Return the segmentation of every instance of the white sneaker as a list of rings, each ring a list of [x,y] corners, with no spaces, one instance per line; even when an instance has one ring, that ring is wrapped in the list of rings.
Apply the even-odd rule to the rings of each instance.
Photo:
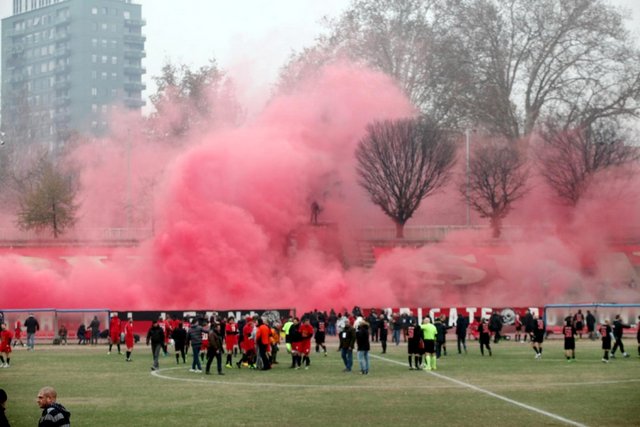
[[[607,363],[609,363],[609,360],[604,358],[602,358],[602,362]]]
[[[4,368],[8,366],[6,365],[8,364],[4,363],[0,365],[0,368]]]
[[[539,359],[541,356],[541,354],[537,353],[536,352],[535,359]]]
[[[196,369],[195,372],[197,373],[201,373],[204,372],[200,369]]]
[[[626,358],[630,357],[629,356],[628,353],[624,352],[626,353],[623,353],[623,357]]]
[[[190,367],[189,372],[196,372],[196,370],[192,368],[191,369]]]

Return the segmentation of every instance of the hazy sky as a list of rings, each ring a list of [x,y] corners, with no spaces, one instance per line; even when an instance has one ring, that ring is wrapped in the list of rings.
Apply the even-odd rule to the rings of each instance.
[[[169,59],[176,63],[184,63],[196,67],[206,64],[209,58],[215,58],[220,66],[232,75],[241,89],[240,98],[246,102],[251,99],[258,103],[265,100],[280,68],[293,50],[298,50],[310,44],[323,28],[319,22],[324,15],[336,16],[350,4],[350,0],[238,0],[234,1],[218,0],[191,0],[187,1],[165,0],[134,0],[142,6],[143,17],[148,22],[142,32],[147,36],[146,47],[147,56],[143,62],[147,69],[145,96],[156,91],[150,77],[158,75],[163,64]],[[612,0],[611,3],[629,8],[634,19],[629,25],[640,35],[640,0]],[[3,19],[11,14],[12,0],[0,0],[0,15]]]

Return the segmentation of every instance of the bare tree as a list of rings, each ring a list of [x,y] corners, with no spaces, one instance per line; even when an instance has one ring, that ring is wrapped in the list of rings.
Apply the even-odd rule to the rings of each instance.
[[[393,77],[411,100],[424,113],[446,128],[459,130],[472,124],[513,141],[532,132],[538,124],[552,116],[574,126],[607,117],[638,117],[640,109],[640,48],[625,28],[621,11],[604,0],[355,0],[338,19],[327,20],[328,35],[319,37],[314,45],[293,56],[281,72],[281,85],[290,85],[302,76],[315,72],[319,66],[343,58],[366,64]]]
[[[437,0],[355,0],[343,14],[335,19],[328,19],[324,22],[330,31],[329,35],[319,37],[315,45],[291,56],[289,63],[281,70],[279,89],[285,90],[301,79],[310,77],[323,65],[344,59],[363,64],[387,74],[395,80],[410,100],[438,124],[447,128],[456,128],[464,115],[458,108],[461,104],[455,100],[460,94],[459,82],[467,80],[464,56],[451,54],[457,41],[442,31]]]
[[[507,0],[459,0],[448,3],[451,11],[451,30],[461,37],[460,42],[473,71],[467,107],[472,121],[482,124],[488,129],[513,141],[532,132],[541,118],[555,117],[567,124],[587,123],[609,116],[637,116],[639,111],[640,87],[640,52],[625,28],[619,10],[602,0]]]
[[[625,165],[637,161],[640,157],[639,148],[627,145],[620,129],[616,122],[609,120],[602,120],[578,128],[570,129],[549,123],[541,134],[541,143],[537,151],[539,162],[540,173],[559,198],[569,205],[575,206],[588,189],[595,175],[609,168]]]
[[[502,222],[512,208],[514,202],[525,195],[528,172],[526,165],[526,160],[513,145],[500,143],[493,140],[474,149],[469,164],[468,180],[460,185],[460,191],[473,209],[479,213],[482,218],[489,218],[494,237],[499,237],[501,233]]]
[[[357,169],[360,185],[368,192],[373,203],[379,206],[396,224],[396,236],[402,239],[404,226],[424,199],[446,183],[455,160],[455,146],[448,134],[427,119],[405,119],[403,120],[375,122],[367,126],[367,135],[360,141],[356,151]]]
[[[18,225],[23,229],[27,230],[34,229],[38,231],[50,229],[55,239],[75,223],[78,206],[75,201],[77,193],[77,180],[72,173],[65,171],[48,158],[42,158],[29,178],[21,182],[22,191],[20,198],[20,208],[18,214]]]

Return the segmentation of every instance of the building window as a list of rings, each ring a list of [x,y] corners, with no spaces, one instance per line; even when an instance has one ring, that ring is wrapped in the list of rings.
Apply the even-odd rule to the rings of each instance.
[[[98,12],[97,7],[92,7],[91,12],[91,14],[96,15],[97,15]]]
[[[97,72],[96,70],[92,70],[91,75],[93,80],[97,79]]]
[[[117,58],[116,56],[112,56],[111,59],[111,63],[112,65],[116,65],[117,63]]]
[[[97,97],[97,92],[98,94],[97,88],[93,87],[92,89],[91,87],[91,95],[95,97],[96,95]]]
[[[124,11],[124,19],[130,19],[130,11]]]
[[[107,64],[108,62],[108,57],[106,55],[102,55],[101,59],[101,63],[103,64]]]
[[[103,72],[105,71],[101,72],[101,78],[102,80],[106,80],[107,78],[107,72]]]
[[[91,59],[92,63],[97,63],[97,56],[96,54],[92,54],[92,55]]]

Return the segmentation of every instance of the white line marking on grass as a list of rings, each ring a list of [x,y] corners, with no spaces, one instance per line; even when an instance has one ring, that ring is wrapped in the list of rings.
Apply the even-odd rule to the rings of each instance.
[[[425,371],[428,373],[438,378],[452,382],[459,385],[504,401],[511,404],[537,413],[567,424],[580,427],[586,427],[586,425],[540,409],[514,400],[473,385],[432,371]],[[371,355],[372,357],[392,363],[399,364],[404,366],[405,364],[401,362],[385,358],[375,355]]]
[[[382,385],[378,384],[374,385],[348,385],[326,384],[302,384],[284,383],[262,382],[250,382],[228,381],[209,380],[204,378],[177,378],[161,374],[161,372],[181,369],[182,368],[167,368],[156,371],[151,371],[151,375],[163,379],[186,382],[229,385],[237,386],[239,385],[243,386],[262,387],[292,388],[341,389],[365,389],[378,390],[382,389],[395,390],[420,389],[447,388],[459,388],[456,386],[435,386],[430,385],[418,386],[408,386]],[[212,374],[213,379],[218,376]]]

